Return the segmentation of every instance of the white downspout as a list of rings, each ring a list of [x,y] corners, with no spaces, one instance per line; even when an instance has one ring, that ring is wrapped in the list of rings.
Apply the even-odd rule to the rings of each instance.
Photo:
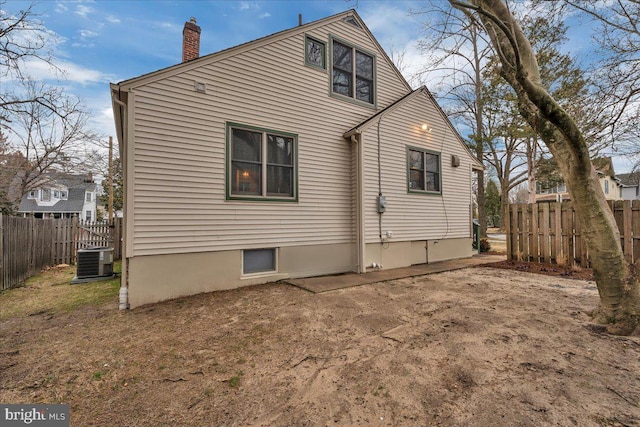
[[[122,261],[121,276],[121,286],[119,292],[119,310],[125,310],[129,308],[128,291],[128,263],[126,253],[126,245],[127,239],[125,238],[122,245],[121,252]],[[112,92],[112,98],[113,102],[120,106],[122,110],[120,116],[123,122],[121,128],[122,136],[121,134],[122,147],[119,148],[121,159],[127,154],[122,152],[125,145],[125,140],[127,133],[125,130],[128,129],[128,113],[127,104],[116,98],[115,92]],[[126,216],[123,220],[123,226],[121,232],[126,234],[126,223],[127,219]],[[123,197],[123,202],[126,202],[126,197]],[[124,168],[124,163],[121,163],[122,167]],[[126,208],[122,210],[126,212]],[[131,160],[128,158],[127,162]],[[125,186],[125,193],[126,191],[126,184]],[[123,175],[125,172],[123,169]]]
[[[359,131],[351,136],[351,142],[355,144],[357,149],[356,162],[356,233],[358,273],[366,273],[365,256],[366,247],[365,232],[365,214],[364,207],[365,203],[364,184],[364,158],[363,137]]]

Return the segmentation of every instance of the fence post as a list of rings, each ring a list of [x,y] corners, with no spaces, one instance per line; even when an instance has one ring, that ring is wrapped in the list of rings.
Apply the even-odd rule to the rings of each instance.
[[[71,232],[72,240],[70,254],[70,264],[75,263],[78,246],[79,237],[80,233],[79,234],[78,216],[73,216],[71,224]]]
[[[555,262],[558,264],[562,263],[562,259],[564,255],[562,251],[562,234],[561,211],[561,203],[555,203],[553,204],[555,208],[554,217],[554,234],[555,256]]]
[[[518,253],[518,243],[519,239],[518,238],[519,234],[518,227],[518,204],[513,204],[511,211],[511,238],[512,236],[511,249],[512,253],[511,258],[513,260],[519,260]]]
[[[539,246],[539,205],[535,203],[530,205],[532,210],[531,223],[532,233],[530,241],[531,243],[531,250],[530,255],[534,262],[539,262],[539,258],[540,253]]]
[[[629,263],[633,263],[633,246],[632,223],[632,215],[631,200],[624,200],[623,205],[623,229],[624,245],[623,247],[625,260]]]
[[[632,200],[632,223],[633,243],[633,247],[634,257],[633,262],[637,265],[640,258],[640,200]]]
[[[0,211],[0,289],[5,289],[5,278],[4,280],[5,273],[5,269],[4,248],[3,244],[4,238],[4,220],[3,215]]]
[[[543,231],[541,247],[542,247],[542,263],[550,263],[551,259],[550,252],[550,214],[549,204],[545,202],[542,206],[542,225]]]
[[[521,255],[522,261],[528,262],[530,261],[529,256],[530,221],[529,214],[529,204],[522,204],[521,207],[522,216],[521,219]]]
[[[506,217],[504,221],[506,224],[506,242],[507,260],[511,261],[512,260],[511,239],[511,235],[512,231],[511,222],[510,217],[511,219],[510,211],[511,213],[511,204],[507,204],[507,208]]]

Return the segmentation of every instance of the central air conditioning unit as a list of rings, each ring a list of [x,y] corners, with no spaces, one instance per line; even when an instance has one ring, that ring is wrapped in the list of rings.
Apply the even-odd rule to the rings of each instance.
[[[113,270],[113,248],[94,247],[92,248],[79,249],[77,252],[77,273],[71,283],[75,284],[107,279],[115,277]]]

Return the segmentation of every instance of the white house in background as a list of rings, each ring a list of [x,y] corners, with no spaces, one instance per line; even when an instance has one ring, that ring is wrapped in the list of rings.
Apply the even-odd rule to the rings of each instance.
[[[607,200],[620,200],[625,199],[624,195],[623,186],[620,181],[614,170],[611,157],[598,158],[592,159],[593,166],[598,174],[600,185]],[[536,202],[559,202],[571,200],[569,193],[564,182],[545,183],[543,180],[536,183]]]
[[[394,268],[472,255],[472,172],[482,169],[425,86],[413,91],[355,11],[351,10],[199,58],[200,29],[193,18],[183,29],[183,63],[111,85],[111,93],[125,180],[123,294],[127,293],[130,307],[185,295],[299,277],[346,272],[365,272],[374,268]]]
[[[640,199],[640,172],[629,173],[616,175],[619,182],[622,187],[622,200],[636,200]]]
[[[65,174],[47,178],[42,185],[24,194],[19,205],[18,214],[22,216],[33,216],[37,218],[69,218],[76,217],[82,220],[91,222],[96,220],[96,202],[97,186],[90,175],[69,175]]]

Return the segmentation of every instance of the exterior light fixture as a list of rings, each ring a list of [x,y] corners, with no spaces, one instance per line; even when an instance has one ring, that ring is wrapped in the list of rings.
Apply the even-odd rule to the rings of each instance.
[[[432,130],[432,128],[425,123],[424,125],[423,123],[421,127],[423,131],[431,132]]]

